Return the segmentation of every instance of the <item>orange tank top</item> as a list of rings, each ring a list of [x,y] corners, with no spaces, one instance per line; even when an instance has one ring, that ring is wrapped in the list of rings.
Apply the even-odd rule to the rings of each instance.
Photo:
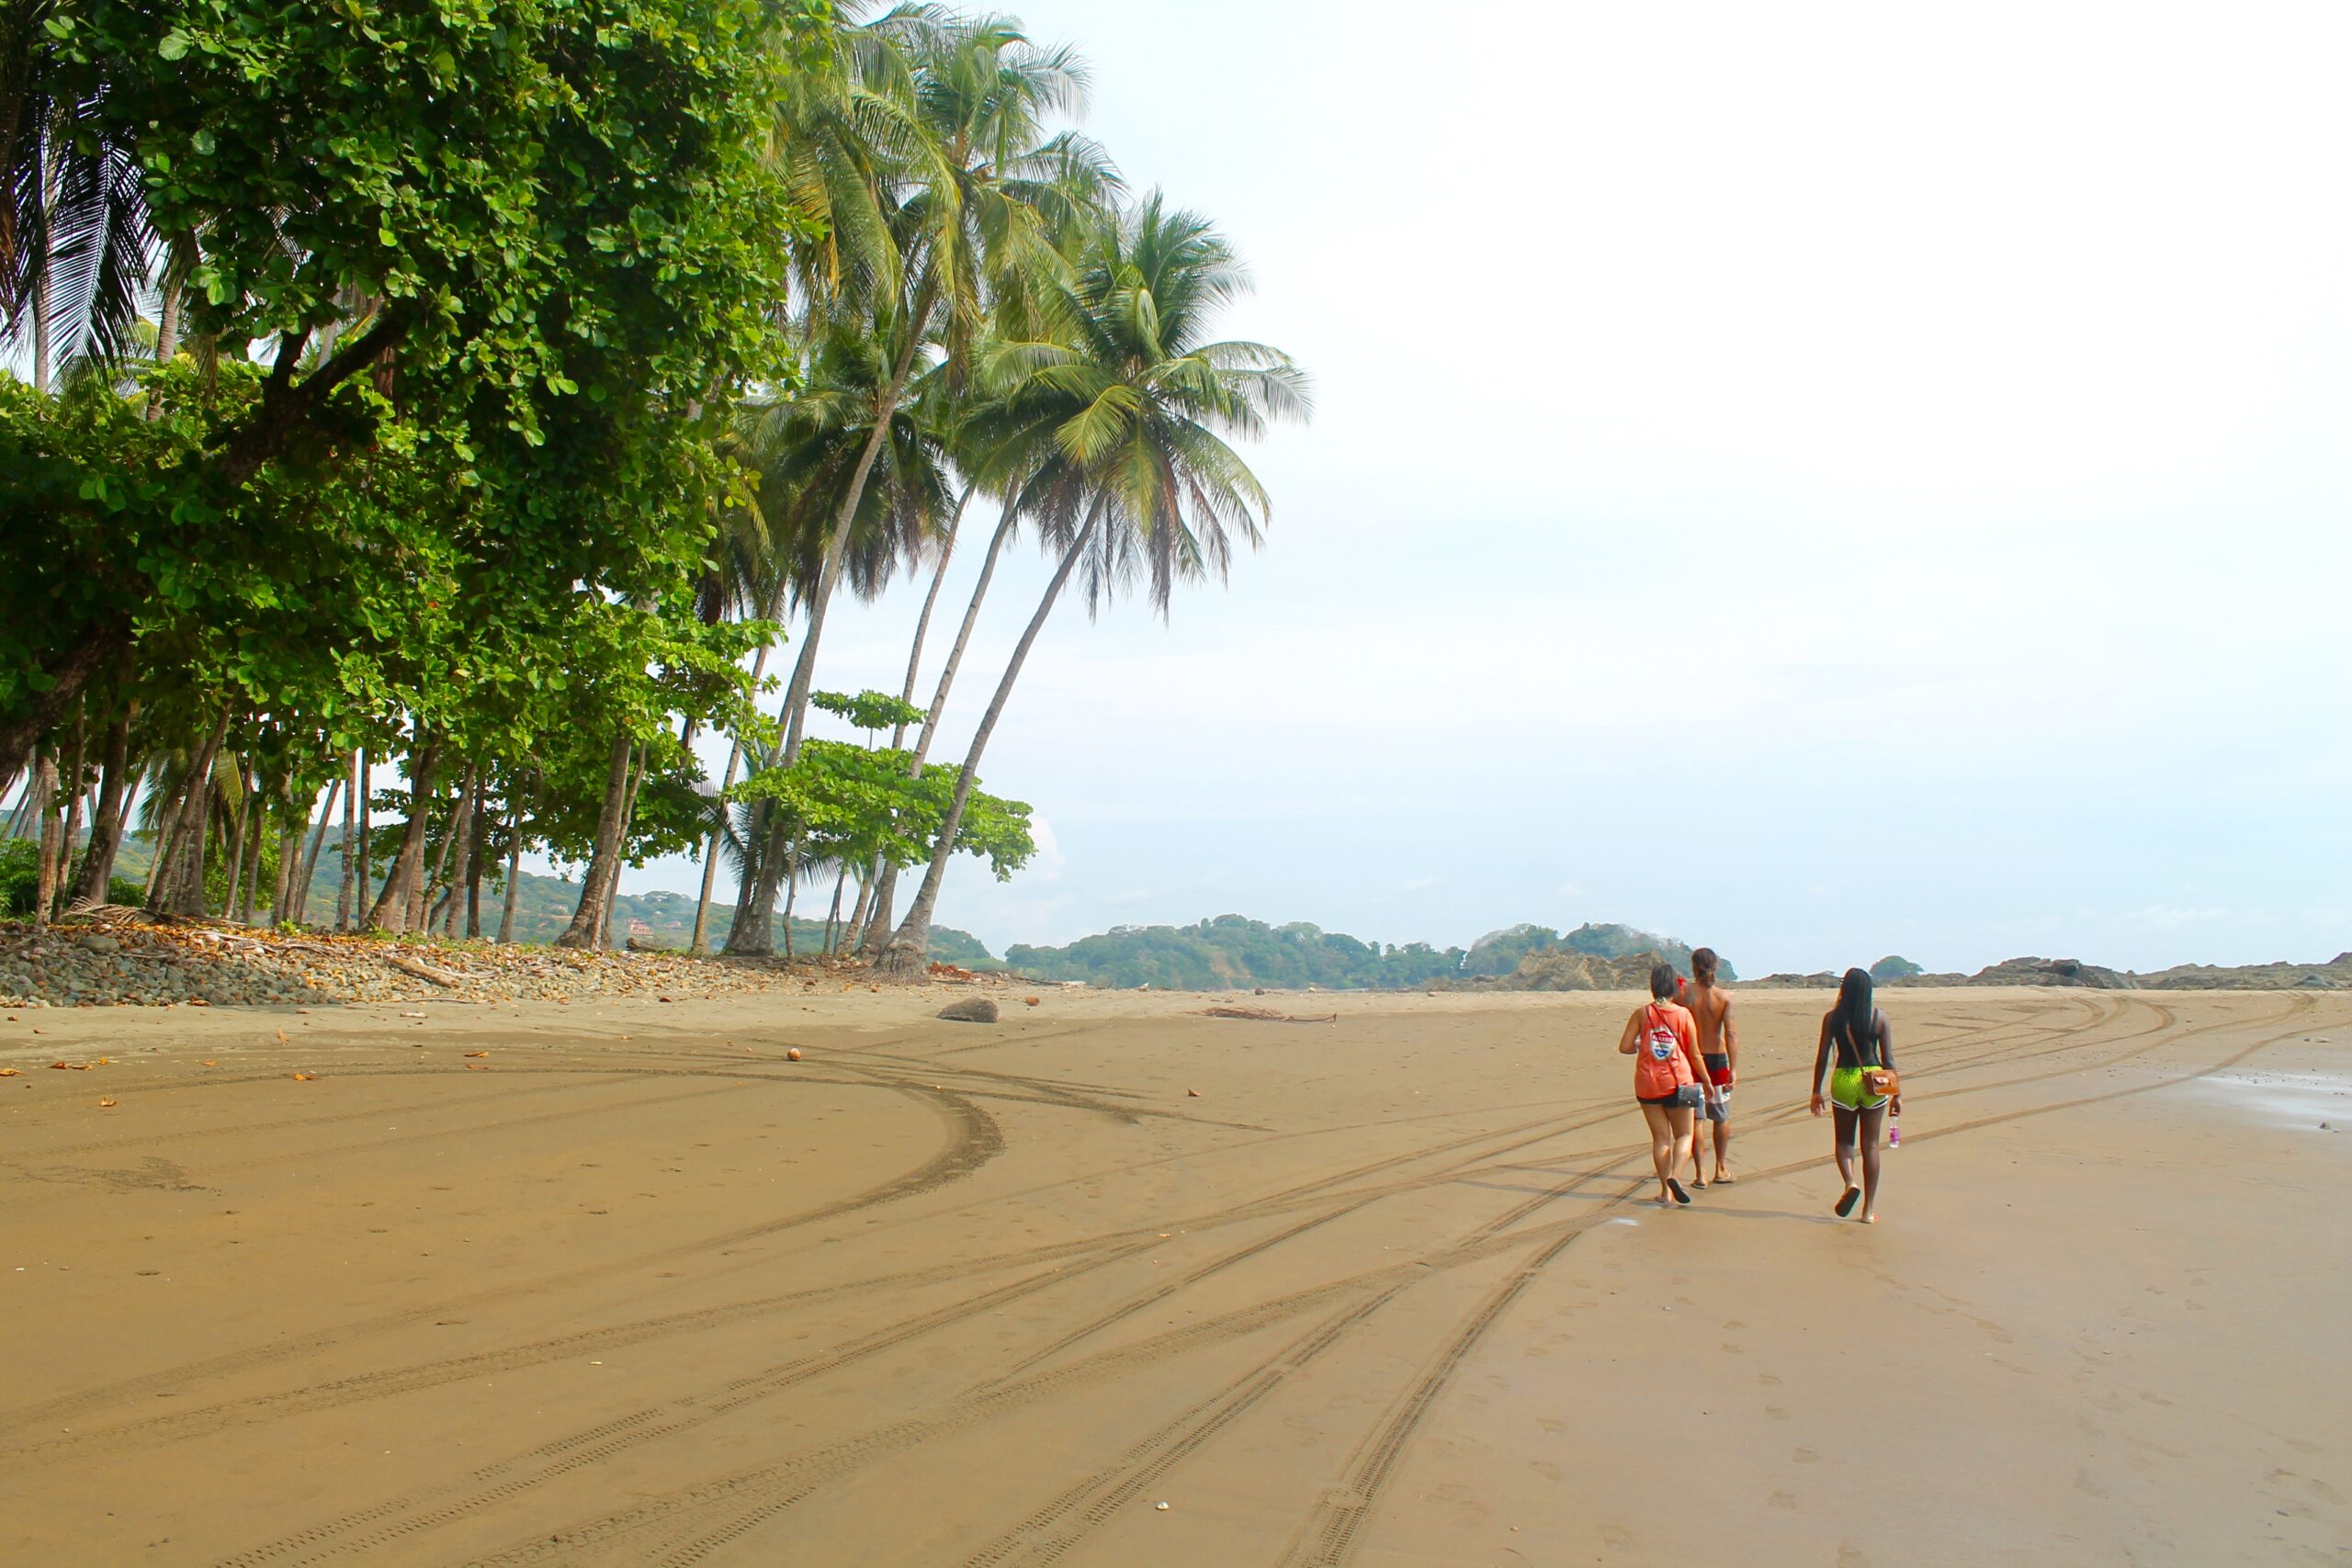
[[[1688,1010],[1672,1003],[1652,1003],[1646,1010],[1638,1029],[1635,1055],[1635,1091],[1638,1099],[1661,1100],[1694,1080],[1684,1047],[1695,1042],[1695,1022]]]

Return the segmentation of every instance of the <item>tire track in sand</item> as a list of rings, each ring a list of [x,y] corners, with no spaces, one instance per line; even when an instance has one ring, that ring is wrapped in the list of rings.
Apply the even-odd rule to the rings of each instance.
[[[999,1155],[1004,1146],[1001,1130],[992,1117],[966,1097],[943,1091],[922,1091],[910,1087],[898,1089],[929,1104],[948,1123],[949,1136],[943,1149],[922,1166],[874,1187],[800,1212],[606,1263],[537,1277],[308,1333],[304,1348],[322,1349],[497,1303],[528,1298],[587,1285],[653,1265],[720,1250],[926,1192],[972,1174]],[[0,1416],[0,1433],[17,1431],[176,1390],[191,1382],[231,1375],[284,1360],[285,1348],[274,1345],[258,1345],[52,1398]]]

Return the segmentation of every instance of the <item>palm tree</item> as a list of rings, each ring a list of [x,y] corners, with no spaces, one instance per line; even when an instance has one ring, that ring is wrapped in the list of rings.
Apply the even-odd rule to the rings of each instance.
[[[834,436],[862,428],[865,438],[826,468],[831,509],[820,548],[797,550],[797,591],[808,615],[780,712],[779,766],[797,758],[827,612],[858,540],[878,470],[885,489],[900,464],[883,461],[910,406],[941,395],[924,386],[960,384],[974,339],[992,312],[1009,312],[1063,265],[1054,243],[1117,188],[1117,178],[1094,143],[1069,132],[1047,134],[1046,120],[1080,107],[1085,71],[1069,51],[1038,48],[1006,18],[957,19],[929,6],[904,6],[856,29],[840,50],[839,90],[803,105],[796,181],[846,220],[849,242],[805,251],[802,280],[811,340],[864,344],[861,410],[824,409],[821,420]],[[765,953],[782,861],[754,841],[742,858],[744,873],[727,952]]]
[[[1141,577],[1153,607],[1165,615],[1174,584],[1227,573],[1235,535],[1255,547],[1271,504],[1263,488],[1224,437],[1259,437],[1273,419],[1306,417],[1310,405],[1304,376],[1282,352],[1256,343],[1206,341],[1213,316],[1248,286],[1234,250],[1203,218],[1166,208],[1156,192],[1135,209],[1099,222],[1072,280],[1046,316],[1061,329],[1050,339],[1004,344],[990,356],[1005,391],[979,444],[1008,484],[1007,512],[1029,517],[1062,558],[1012,655],[971,743],[921,888],[883,957],[886,970],[910,977],[924,970],[932,917],[982,754],[1034,643],[1071,576],[1083,565],[1089,611]]]
[[[893,52],[904,66],[912,115],[890,116],[877,89],[860,118],[826,123],[873,132],[871,139],[843,143],[842,160],[872,179],[889,253],[868,247],[873,294],[843,299],[859,329],[888,345],[890,377],[876,389],[868,442],[851,470],[808,604],[808,619],[784,704],[783,762],[797,757],[825,618],[881,442],[927,349],[960,366],[990,310],[1010,307],[1059,269],[1053,240],[1117,191],[1118,179],[1094,142],[1068,131],[1047,133],[1048,119],[1081,107],[1086,70],[1071,51],[1035,46],[1009,17],[956,18],[929,6],[905,6],[870,23],[851,59],[862,84],[879,89]]]
[[[36,386],[51,390],[54,372],[74,357],[119,360],[134,348],[154,244],[135,141],[98,113],[105,88],[65,86],[46,28],[62,8],[55,0],[0,0],[0,344],[32,340]]]
[[[734,558],[739,596],[756,599],[765,618],[778,618],[788,595],[810,598],[827,554],[839,543],[836,575],[863,599],[879,595],[902,561],[918,558],[937,533],[951,505],[951,481],[931,399],[901,398],[879,429],[868,423],[884,404],[875,392],[894,373],[886,350],[874,340],[839,323],[818,344],[798,395],[787,400],[750,407],[738,422],[738,441],[745,460],[758,476],[756,526],[740,532]],[[765,953],[772,947],[772,906],[784,872],[786,821],[763,804],[752,814],[758,829],[738,860],[743,875],[726,949],[731,953]],[[846,541],[834,525],[854,491],[856,503]],[[721,790],[731,784],[739,746]]]

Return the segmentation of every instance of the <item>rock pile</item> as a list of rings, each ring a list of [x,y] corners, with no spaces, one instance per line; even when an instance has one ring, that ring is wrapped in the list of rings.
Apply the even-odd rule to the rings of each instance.
[[[1554,947],[1527,953],[1510,975],[1439,982],[1440,988],[1555,991],[1646,990],[1651,967],[1662,958],[1657,952],[1645,952],[1611,958]]]
[[[0,924],[0,1006],[146,1005],[291,1005],[447,999],[474,1000],[656,995],[681,998],[747,992],[808,978],[808,967],[789,968],[779,962],[698,959],[674,953],[603,953],[306,933],[291,935],[223,924],[154,924],[134,919],[38,930]]]

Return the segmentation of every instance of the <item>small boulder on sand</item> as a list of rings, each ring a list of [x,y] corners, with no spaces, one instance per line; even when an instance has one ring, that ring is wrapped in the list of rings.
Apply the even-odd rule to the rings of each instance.
[[[996,1023],[1000,1018],[997,1003],[988,998],[964,998],[952,1002],[939,1011],[938,1018],[948,1021],[981,1023]]]

